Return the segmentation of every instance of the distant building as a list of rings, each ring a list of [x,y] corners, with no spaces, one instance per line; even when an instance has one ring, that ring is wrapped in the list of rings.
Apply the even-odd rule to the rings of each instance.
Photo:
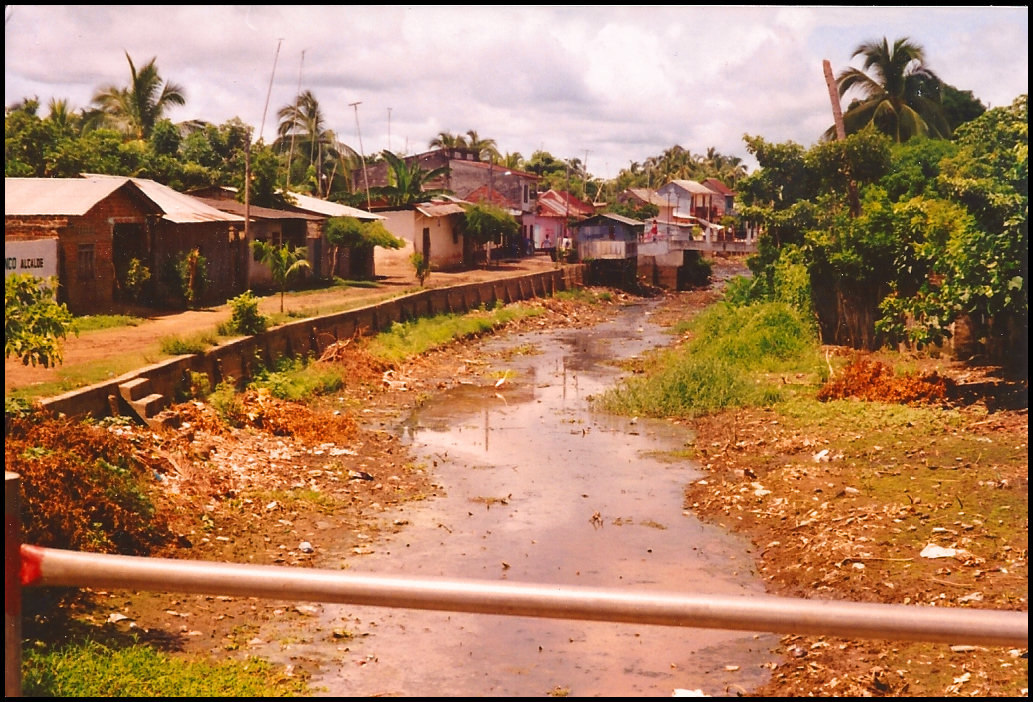
[[[460,268],[469,263],[472,255],[472,247],[460,232],[462,220],[466,210],[461,204],[448,200],[431,202],[384,210],[379,213],[384,217],[384,226],[395,236],[407,242],[407,252],[420,252],[432,270],[446,270]]]
[[[577,221],[593,215],[595,211],[593,206],[564,191],[549,190],[538,195],[536,211],[532,214],[523,216],[522,221],[526,235],[531,236],[536,249],[551,249],[558,246],[562,238],[569,235],[568,226],[570,221]]]

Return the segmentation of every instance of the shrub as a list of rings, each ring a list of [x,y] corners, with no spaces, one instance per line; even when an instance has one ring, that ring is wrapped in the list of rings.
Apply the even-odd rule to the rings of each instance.
[[[139,300],[144,288],[151,278],[151,273],[148,267],[144,266],[138,258],[131,259],[127,268],[121,277],[121,286],[128,300],[135,302]]]
[[[416,277],[422,287],[426,279],[429,275],[430,271],[430,267],[429,263],[420,252],[414,252],[410,257],[410,262],[414,269]]]
[[[39,363],[46,368],[62,361],[61,342],[72,327],[73,318],[66,306],[56,302],[53,291],[56,287],[56,277],[44,283],[38,278],[25,274],[15,274],[5,278],[5,358],[15,355],[26,365]]]
[[[181,298],[188,304],[194,304],[202,299],[208,283],[207,261],[197,248],[181,256],[177,263],[175,268],[177,276]]]
[[[246,335],[253,335],[265,332],[267,325],[267,320],[258,310],[259,303],[249,290],[230,300],[230,304],[232,311],[230,322],[230,327],[238,333]]]

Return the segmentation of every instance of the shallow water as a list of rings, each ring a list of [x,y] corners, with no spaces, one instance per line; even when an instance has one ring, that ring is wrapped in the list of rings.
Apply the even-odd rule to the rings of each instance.
[[[506,377],[500,388],[462,385],[436,396],[406,419],[397,429],[442,487],[436,498],[385,513],[385,521],[409,520],[402,532],[381,538],[366,557],[344,554],[352,571],[547,583],[694,594],[763,594],[763,585],[754,572],[748,543],[683,511],[683,485],[700,475],[692,463],[676,455],[693,438],[687,429],[664,422],[614,417],[590,412],[588,398],[616,382],[618,371],[603,361],[630,357],[669,339],[649,320],[649,304],[625,307],[616,321],[587,330],[561,330],[521,335],[489,343],[489,349],[534,349],[492,366]],[[765,680],[775,636],[692,629],[353,607],[325,606],[323,624],[368,633],[369,637],[331,643],[302,646],[295,653],[320,658],[323,670],[312,682],[330,694],[475,695],[535,695],[560,687],[578,695],[670,694],[674,688],[702,689],[709,694],[726,694],[730,684],[748,688]]]

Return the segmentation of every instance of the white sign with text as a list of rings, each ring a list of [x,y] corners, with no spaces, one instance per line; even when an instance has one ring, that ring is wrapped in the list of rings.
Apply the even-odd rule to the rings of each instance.
[[[58,275],[58,239],[54,238],[23,241],[5,241],[5,278],[10,275],[27,273],[42,278]]]

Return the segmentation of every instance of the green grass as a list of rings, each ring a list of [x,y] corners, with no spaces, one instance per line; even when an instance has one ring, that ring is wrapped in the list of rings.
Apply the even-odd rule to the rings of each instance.
[[[159,347],[162,354],[173,356],[192,354],[201,354],[219,343],[217,333],[209,331],[203,331],[185,337],[177,335],[164,336],[159,342]]]
[[[293,359],[284,358],[279,361],[275,371],[263,371],[249,384],[253,389],[267,388],[273,396],[283,400],[298,401],[306,401],[312,397],[334,392],[343,387],[343,379],[339,371],[333,365],[317,362],[306,363],[303,359]]]
[[[267,326],[270,328],[301,319],[338,313],[378,303],[405,294],[405,292],[392,292],[377,295],[317,306],[306,307],[281,313],[277,312],[267,315]],[[326,292],[324,289],[304,292]],[[292,294],[302,296],[303,292]]]
[[[114,328],[119,328],[128,326],[135,327],[147,320],[139,317],[127,315],[85,315],[87,316],[77,317],[73,320],[72,326],[72,330],[77,333],[81,333]]]
[[[629,378],[597,399],[596,406],[611,413],[657,417],[691,417],[712,414],[728,408],[751,406],[768,406],[785,399],[787,393],[760,374],[794,372],[814,373],[820,368],[814,329],[788,306],[774,303],[738,308],[721,304],[710,308],[684,328],[693,331],[694,340],[686,346],[673,350],[661,352],[645,365],[645,376]]]
[[[211,662],[200,659],[188,660],[170,657],[147,646],[135,645],[120,649],[110,648],[94,641],[50,650],[27,650],[23,657],[23,689],[26,696],[97,697],[130,696],[138,697],[199,696],[286,696],[306,693],[304,680],[287,678],[267,663],[259,660]]]
[[[542,310],[515,304],[500,309],[472,312],[464,315],[448,314],[415,320],[411,322],[393,324],[389,329],[370,340],[368,349],[373,356],[392,362],[399,362],[409,357],[421,354],[459,339],[467,338],[490,332],[512,320],[542,314]]]

